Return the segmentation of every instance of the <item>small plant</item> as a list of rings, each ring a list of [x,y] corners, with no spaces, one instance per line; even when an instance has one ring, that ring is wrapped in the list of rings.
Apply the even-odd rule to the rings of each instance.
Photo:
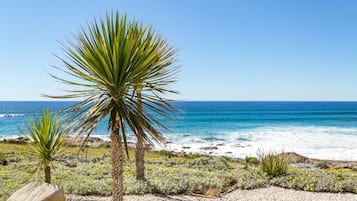
[[[259,160],[255,157],[250,157],[246,156],[244,161],[245,167],[246,168],[248,168],[248,165],[252,164],[253,165],[257,165],[259,164]]]
[[[0,165],[8,165],[8,161],[5,156],[6,155],[1,152],[0,153]]]
[[[173,155],[171,151],[163,150],[159,150],[158,153],[160,155],[168,157],[166,158],[171,158]]]
[[[323,162],[320,162],[315,166],[322,169],[326,169],[329,168],[329,167],[326,161],[321,161]]]
[[[288,169],[288,164],[284,159],[282,156],[275,152],[270,152],[259,152],[259,154],[258,154],[261,160],[261,167],[262,171],[268,175],[268,176],[273,177],[284,175],[287,173]]]
[[[186,158],[193,159],[202,157],[206,157],[204,155],[196,153],[193,153],[185,155]]]
[[[45,109],[41,114],[35,114],[35,118],[29,117],[27,122],[24,123],[26,128],[25,132],[30,140],[31,144],[32,152],[37,159],[39,159],[39,167],[42,165],[45,171],[45,183],[51,183],[51,170],[50,166],[52,162],[58,160],[56,157],[60,153],[62,146],[64,142],[64,136],[65,134],[58,117],[54,112],[49,111],[49,109]]]
[[[110,145],[106,143],[103,143],[101,144],[96,148],[110,148]]]

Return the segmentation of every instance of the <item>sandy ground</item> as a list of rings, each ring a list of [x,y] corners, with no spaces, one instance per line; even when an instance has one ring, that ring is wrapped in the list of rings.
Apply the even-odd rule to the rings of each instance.
[[[266,187],[268,188],[263,188],[251,190],[236,190],[232,192],[222,196],[221,198],[207,198],[188,196],[184,195],[172,196],[155,195],[149,194],[140,196],[134,195],[128,195],[124,197],[124,201],[357,201],[357,194],[345,193],[319,193],[302,191],[298,191],[289,189],[285,189],[277,187]],[[81,196],[75,196],[69,195],[66,200],[69,201],[111,201],[110,197],[99,197],[89,196],[85,197]]]

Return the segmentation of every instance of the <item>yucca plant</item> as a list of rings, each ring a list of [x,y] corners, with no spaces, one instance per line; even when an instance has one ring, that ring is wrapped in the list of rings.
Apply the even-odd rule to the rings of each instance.
[[[166,117],[173,108],[168,100],[161,95],[174,92],[167,87],[171,82],[175,81],[174,76],[177,69],[173,64],[175,60],[175,51],[160,35],[156,34],[150,26],[144,25],[132,20],[128,20],[126,16],[119,17],[119,13],[107,15],[106,19],[95,20],[74,37],[74,41],[69,41],[63,45],[66,57],[61,59],[65,67],[55,67],[65,72],[68,76],[61,77],[51,74],[56,79],[71,87],[67,95],[57,96],[48,96],[54,98],[79,98],[83,100],[65,110],[73,124],[73,131],[79,134],[84,134],[88,137],[99,122],[108,116],[108,128],[111,132],[110,138],[112,142],[111,162],[112,168],[113,187],[112,192],[114,201],[123,200],[123,149],[126,145],[126,128],[130,128],[139,138],[148,142],[164,140],[158,128],[166,128],[157,118],[155,114]],[[139,99],[141,106],[137,106]],[[140,88],[140,93],[136,92]]]
[[[44,166],[45,178],[45,183],[51,183],[51,166],[53,162],[58,160],[57,157],[61,151],[62,146],[64,142],[65,130],[62,126],[58,115],[48,109],[41,111],[43,113],[37,114],[33,117],[29,116],[27,121],[25,121],[25,133],[29,140],[30,145],[32,149],[32,153],[39,161],[39,166]]]

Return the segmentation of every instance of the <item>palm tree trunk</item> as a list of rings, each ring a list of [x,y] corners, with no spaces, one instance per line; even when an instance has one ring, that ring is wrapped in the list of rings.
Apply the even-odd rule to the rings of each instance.
[[[136,179],[139,180],[143,180],[145,179],[144,168],[145,170],[144,163],[144,142],[143,137],[140,133],[137,137],[136,150],[135,154],[136,160]]]
[[[51,183],[51,179],[50,166],[46,165],[45,168],[45,182],[47,183]]]
[[[144,148],[143,129],[139,126],[137,129],[137,138],[135,155],[136,161],[136,180],[143,180],[145,179],[144,168]],[[141,91],[141,87],[139,87],[139,89],[137,91],[137,105],[139,112],[139,117],[141,120],[142,110],[142,106]]]
[[[112,133],[110,137],[112,142],[112,149],[111,158],[112,168],[113,188],[112,186],[113,201],[123,201],[123,154],[121,137],[119,134],[120,121],[116,120]]]

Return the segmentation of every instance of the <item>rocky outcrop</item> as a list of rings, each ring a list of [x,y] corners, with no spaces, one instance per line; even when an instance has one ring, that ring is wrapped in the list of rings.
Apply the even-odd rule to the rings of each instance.
[[[346,168],[350,169],[357,168],[357,162],[355,161],[349,161],[329,160],[323,160],[311,158],[306,157],[298,154],[294,152],[287,152],[279,154],[281,156],[289,163],[307,163],[314,164],[318,166],[323,163],[324,166],[326,166],[326,168]]]
[[[43,184],[36,182],[28,184],[17,191],[7,200],[10,201],[65,201],[65,198],[63,190],[57,186],[45,183]]]
[[[7,143],[14,144],[27,144],[25,143],[29,140],[27,138],[23,137],[19,137],[15,138],[5,139],[3,141]]]
[[[108,141],[106,141],[98,137],[90,137],[87,139],[84,137],[67,137],[65,140],[65,144],[68,146],[80,146],[84,143],[82,142],[87,141],[83,144],[88,147],[110,147],[110,142]]]
[[[216,150],[219,148],[215,146],[208,146],[206,147],[200,147],[200,150]]]

